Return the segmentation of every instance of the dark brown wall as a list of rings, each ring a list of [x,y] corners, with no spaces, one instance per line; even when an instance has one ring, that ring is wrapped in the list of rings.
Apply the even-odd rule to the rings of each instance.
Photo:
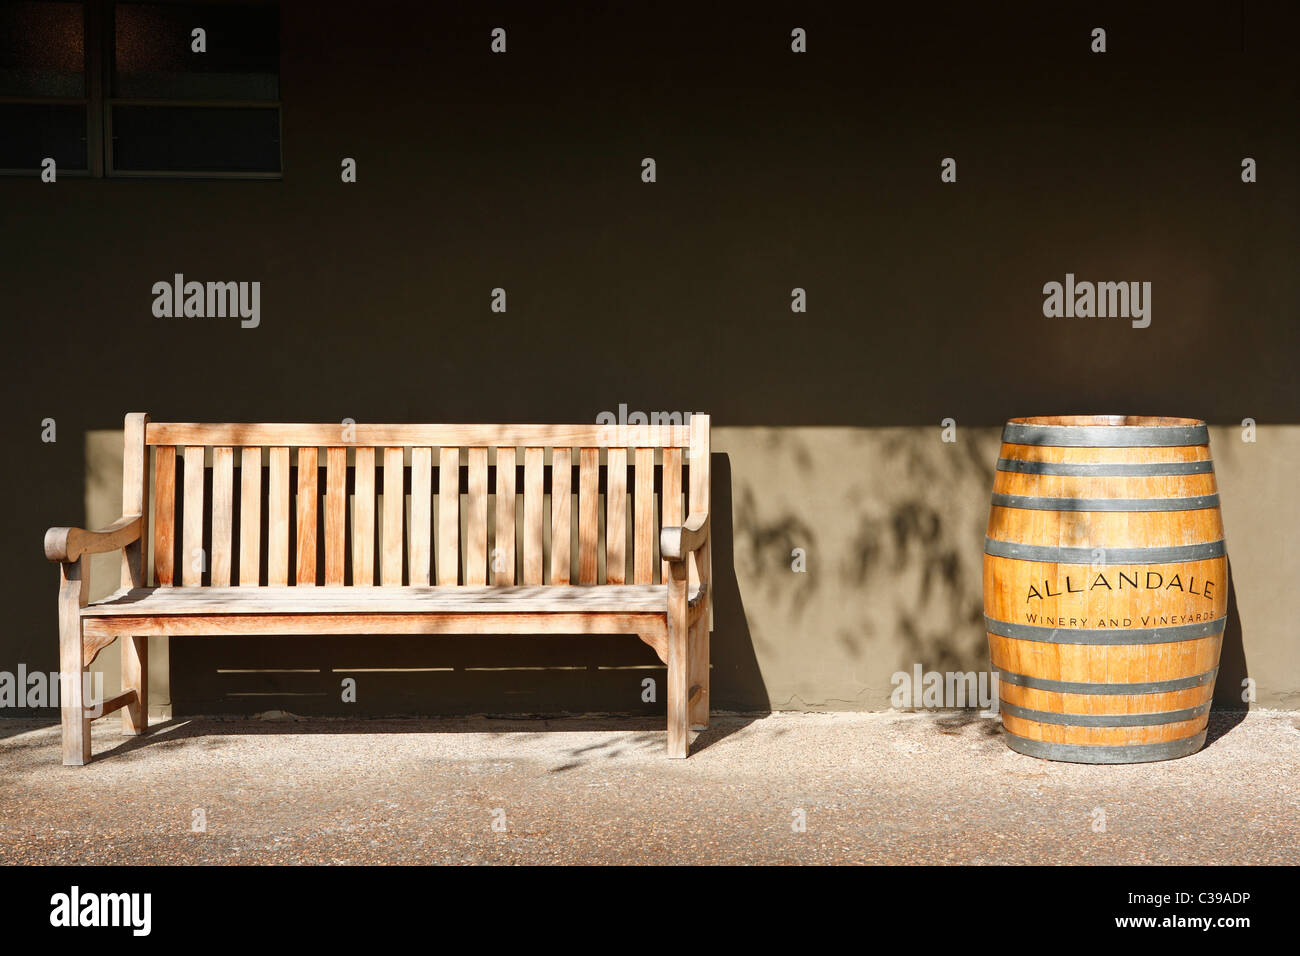
[[[537,4],[289,3],[283,4],[283,182],[0,181],[4,233],[0,272],[9,413],[0,420],[12,545],[0,557],[12,614],[0,644],[0,669],[55,666],[54,576],[37,545],[47,525],[82,521],[85,432],[118,427],[127,409],[170,420],[585,421],[614,408],[709,410],[719,426],[936,426],[942,417],[986,427],[1015,414],[1113,411],[1292,424],[1300,421],[1297,387],[1300,215],[1296,15],[1288,5],[1249,3],[923,5],[907,16],[856,5],[575,4],[562,13]],[[176,642],[171,653],[176,707],[209,710],[224,697],[214,668],[283,661],[382,660],[461,667],[439,685],[441,707],[419,707],[425,692],[396,679],[378,696],[377,711],[422,710],[637,709],[618,671],[559,671],[517,684],[465,666],[650,662],[648,650],[622,642],[498,641]],[[1120,320],[1044,319],[1041,286],[1069,271],[1083,279],[1152,281],[1153,325],[1141,331]],[[234,320],[153,318],[151,285],[178,272],[199,280],[261,280],[262,327],[243,331]],[[717,698],[720,706],[762,706],[762,681],[751,674]],[[488,31],[508,28],[509,53],[489,55]],[[809,53],[789,53],[791,27],[808,29]],[[359,183],[338,182],[343,156],[359,160]],[[1109,53],[1088,52],[1092,27],[1108,29]],[[793,286],[808,289],[809,313],[789,312]],[[957,158],[959,182],[940,184],[939,161]],[[507,288],[509,313],[489,312],[489,291]],[[1258,160],[1259,183],[1240,183],[1243,156]],[[40,443],[42,418],[58,420],[58,444]],[[658,160],[658,183],[639,181],[643,156]],[[719,616],[722,647],[744,643]]]

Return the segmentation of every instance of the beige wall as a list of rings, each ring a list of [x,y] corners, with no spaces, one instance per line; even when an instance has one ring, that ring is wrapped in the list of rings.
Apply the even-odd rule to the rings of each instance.
[[[998,428],[958,429],[957,443],[943,443],[938,425],[927,428],[715,428],[713,436],[717,599],[713,650],[715,702],[720,709],[879,710],[889,707],[892,675],[899,670],[986,670],[987,651],[982,624],[981,570],[983,538],[999,436]],[[1294,531],[1300,524],[1294,477],[1300,470],[1300,427],[1260,427],[1255,443],[1243,443],[1239,428],[1211,429],[1236,602],[1227,634],[1217,699],[1221,706],[1239,705],[1242,677],[1256,681],[1258,706],[1300,708],[1300,665],[1295,626],[1300,595],[1293,585],[1297,557]],[[104,526],[120,511],[121,432],[95,431],[86,439],[86,515],[92,526]],[[527,711],[571,711],[575,702],[565,684],[553,682],[545,660],[519,671]],[[151,641],[151,711],[165,714],[171,704],[167,640]],[[509,711],[512,705],[487,685],[449,710]],[[92,563],[92,596],[99,597],[117,587],[117,561],[102,555]],[[95,661],[110,695],[118,686],[118,649],[114,644]],[[485,662],[508,668],[518,661],[517,643],[491,647]],[[286,705],[273,692],[291,685],[268,671],[266,707]],[[795,548],[804,550],[806,572],[792,571]],[[296,697],[288,706],[310,712],[312,703]],[[410,703],[394,697],[389,711],[409,709]],[[568,659],[553,668],[573,670]],[[440,710],[431,700],[421,710]]]

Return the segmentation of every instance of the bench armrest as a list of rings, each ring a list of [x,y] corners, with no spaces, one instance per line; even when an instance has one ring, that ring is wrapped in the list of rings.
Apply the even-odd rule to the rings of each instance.
[[[45,535],[44,546],[46,557],[53,562],[75,562],[84,554],[106,553],[119,550],[137,540],[141,534],[142,519],[140,515],[128,515],[120,518],[106,529],[93,531],[72,527],[51,527]]]
[[[699,549],[708,540],[709,526],[709,518],[707,513],[696,512],[691,514],[681,527],[665,527],[661,529],[660,542],[661,555],[666,561],[683,561],[690,553]]]

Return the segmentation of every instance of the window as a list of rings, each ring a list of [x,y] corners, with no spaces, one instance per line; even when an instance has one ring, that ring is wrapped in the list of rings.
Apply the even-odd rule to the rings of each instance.
[[[59,173],[117,177],[279,178],[281,171],[279,75],[279,7],[269,3],[72,3],[32,0],[0,6],[0,171],[33,175],[47,157],[55,159]]]
[[[88,132],[92,107],[88,85],[85,8],[81,3],[17,2],[0,5],[0,171],[29,174],[39,171],[45,158],[54,158],[59,172],[68,175],[87,175],[91,170]]]

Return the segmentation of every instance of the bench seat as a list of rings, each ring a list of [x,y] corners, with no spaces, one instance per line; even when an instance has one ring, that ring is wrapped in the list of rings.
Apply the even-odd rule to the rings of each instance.
[[[549,613],[570,612],[595,613],[653,613],[663,616],[667,605],[667,585],[602,585],[598,586],[428,587],[359,588],[355,587],[267,587],[254,589],[233,587],[168,587],[122,589],[99,601],[90,602],[81,612],[83,617],[275,614],[421,614]],[[698,587],[691,596],[699,598]]]

